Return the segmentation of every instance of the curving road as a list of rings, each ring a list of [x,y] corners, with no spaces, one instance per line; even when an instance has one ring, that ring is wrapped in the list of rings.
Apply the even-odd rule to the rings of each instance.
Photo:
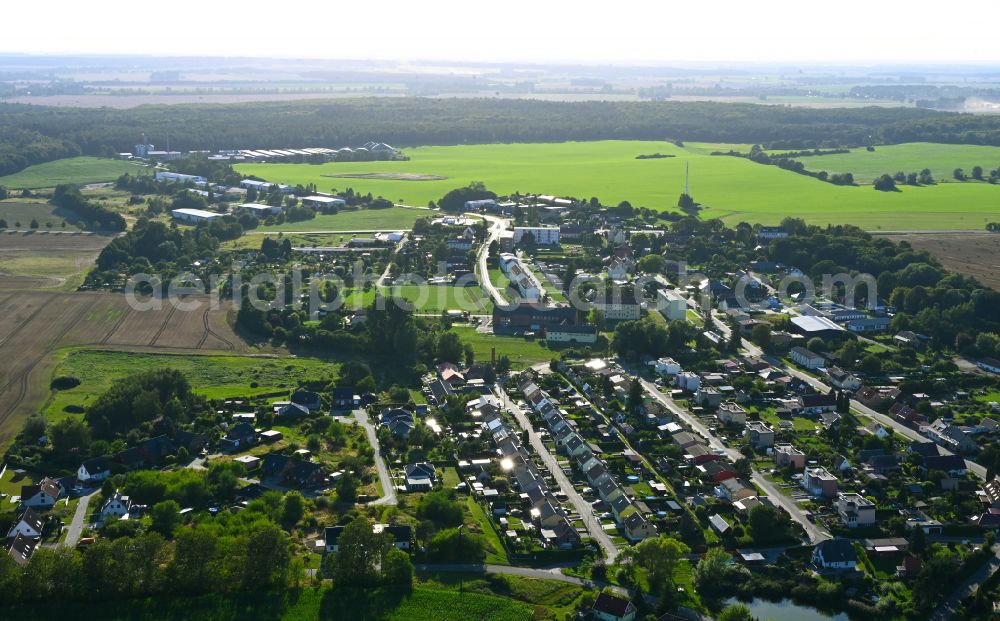
[[[490,228],[488,237],[480,247],[478,255],[478,266],[480,287],[487,292],[493,300],[495,304],[506,306],[508,302],[493,284],[490,279],[487,262],[489,253],[489,248],[493,241],[496,241],[501,233],[506,230],[507,221],[498,217],[482,214],[466,214],[469,215],[474,215],[492,223]]]

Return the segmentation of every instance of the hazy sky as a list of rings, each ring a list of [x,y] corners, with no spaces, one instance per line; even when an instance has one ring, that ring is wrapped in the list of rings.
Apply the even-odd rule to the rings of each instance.
[[[657,0],[461,0],[162,0],[153,3],[122,0],[2,0],[0,51],[32,53],[91,53],[283,57],[614,62],[631,61],[670,61],[979,62],[1000,61],[1000,0],[977,0],[942,3],[923,0],[845,0],[823,3],[812,0]]]

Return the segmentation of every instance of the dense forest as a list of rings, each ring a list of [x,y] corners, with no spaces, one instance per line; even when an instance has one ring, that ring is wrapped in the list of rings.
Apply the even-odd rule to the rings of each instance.
[[[41,161],[82,153],[102,156],[132,150],[144,132],[155,145],[180,150],[327,146],[355,146],[374,139],[400,146],[506,142],[542,142],[607,139],[668,139],[761,144],[773,148],[806,149],[917,141],[1000,145],[1000,118],[939,112],[910,108],[814,109],[761,105],[702,102],[550,102],[523,100],[388,98],[374,98],[214,105],[156,105],[125,109],[56,108],[13,104],[0,105],[0,173]]]

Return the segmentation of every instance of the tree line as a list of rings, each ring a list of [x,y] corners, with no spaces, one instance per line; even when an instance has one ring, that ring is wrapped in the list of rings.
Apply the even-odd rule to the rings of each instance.
[[[663,139],[668,136],[711,142],[761,143],[770,147],[803,150],[884,143],[920,141],[1000,145],[1000,119],[987,115],[963,115],[908,108],[815,109],[708,102],[548,102],[525,100],[451,100],[380,98],[181,106],[158,105],[119,110],[76,108],[45,108],[15,104],[0,104],[0,163],[0,172],[12,172],[30,164],[80,154],[111,156],[118,152],[132,150],[144,131],[154,141],[170,136],[172,147],[182,150],[332,146],[350,146],[376,139],[398,146],[612,139]]]

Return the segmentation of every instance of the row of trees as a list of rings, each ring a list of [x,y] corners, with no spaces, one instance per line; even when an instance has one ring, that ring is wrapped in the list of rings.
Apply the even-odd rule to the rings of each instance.
[[[172,145],[183,150],[221,149],[244,143],[270,148],[361,144],[375,136],[394,145],[445,144],[616,139],[661,139],[665,134],[699,141],[798,145],[813,144],[852,145],[922,141],[1000,145],[1000,120],[988,115],[960,115],[905,108],[822,109],[701,102],[548,102],[504,99],[452,100],[372,98],[368,99],[172,107],[158,106],[127,109],[44,108],[5,104],[0,115],[0,163],[10,171],[29,164],[81,153],[99,155],[132,149],[138,127],[152,137],[170,135]]]
[[[238,515],[222,514],[216,519],[178,528],[174,542],[155,531],[118,538],[104,537],[84,549],[65,547],[39,547],[27,565],[19,567],[8,554],[0,555],[0,604],[27,602],[122,599],[155,595],[186,595],[263,590],[282,588],[301,577],[302,571],[293,561],[288,537],[270,518],[261,501],[256,501]]]

